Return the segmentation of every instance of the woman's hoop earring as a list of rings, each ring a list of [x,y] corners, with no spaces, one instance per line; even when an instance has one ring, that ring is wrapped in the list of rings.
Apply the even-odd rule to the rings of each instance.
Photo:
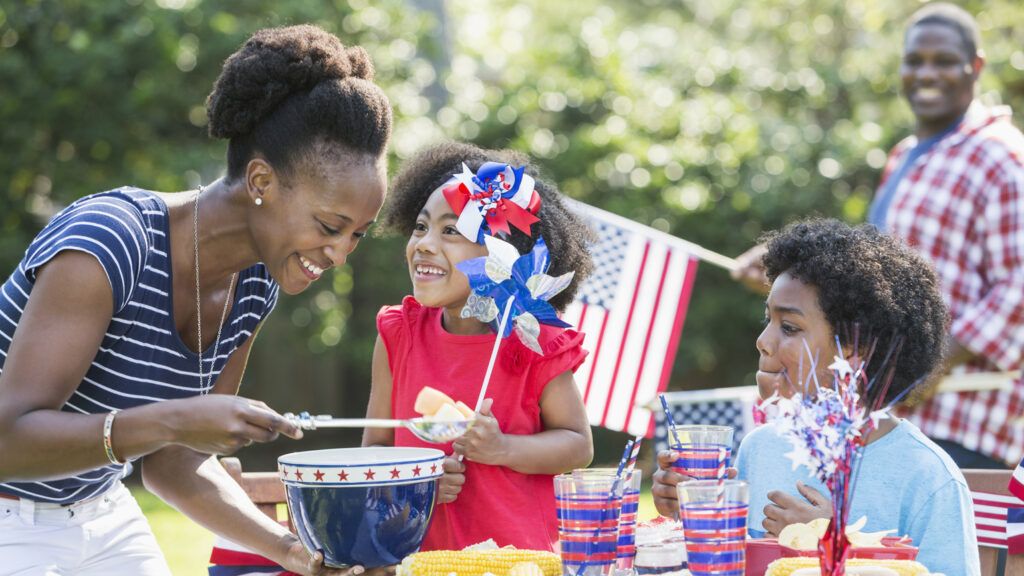
[[[254,204],[257,206],[261,206],[263,203],[263,199],[258,197],[256,199],[255,197]]]

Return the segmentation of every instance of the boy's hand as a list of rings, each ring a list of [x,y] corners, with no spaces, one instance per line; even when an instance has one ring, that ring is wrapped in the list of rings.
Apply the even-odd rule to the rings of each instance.
[[[506,462],[507,447],[506,436],[501,432],[498,422],[493,416],[491,412],[492,399],[488,398],[484,400],[473,424],[465,434],[453,442],[453,448],[457,454],[461,454],[471,461],[491,465],[502,465]]]
[[[777,537],[783,528],[794,523],[805,523],[816,518],[831,518],[833,514],[831,500],[816,490],[798,481],[796,487],[804,499],[795,497],[781,491],[771,491],[767,495],[772,504],[768,504],[764,509],[765,519],[762,524],[769,535]]]
[[[453,456],[447,456],[443,462],[443,469],[444,473],[439,482],[438,489],[438,503],[443,504],[452,502],[456,500],[465,482],[465,465]]]
[[[672,468],[672,464],[678,458],[678,454],[670,450],[663,450],[658,452],[657,456],[658,470],[653,474],[652,495],[657,510],[663,517],[678,518],[678,500],[676,486],[681,481],[690,480],[689,476],[680,474]]]
[[[679,458],[679,454],[670,450],[662,450],[657,455],[658,470],[653,474],[652,495],[657,511],[663,516],[677,519],[679,515],[679,506],[676,485],[681,482],[693,479],[692,477],[680,473],[671,466]],[[726,468],[726,476],[731,479],[737,477],[737,470],[733,468]]]

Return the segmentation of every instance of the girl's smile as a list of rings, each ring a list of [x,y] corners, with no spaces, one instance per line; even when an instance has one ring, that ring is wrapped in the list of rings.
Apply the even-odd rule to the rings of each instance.
[[[455,267],[464,260],[486,256],[487,248],[464,237],[456,227],[458,218],[439,189],[429,197],[418,216],[406,248],[406,256],[413,287],[413,295],[423,306],[445,308],[445,319],[457,318],[470,293],[468,278]]]

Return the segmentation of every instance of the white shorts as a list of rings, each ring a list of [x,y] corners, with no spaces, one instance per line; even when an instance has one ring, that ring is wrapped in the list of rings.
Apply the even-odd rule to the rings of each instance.
[[[104,494],[67,506],[38,502],[0,498],[0,576],[116,576],[120,575],[171,576],[170,571],[142,511],[130,493],[120,482]]]

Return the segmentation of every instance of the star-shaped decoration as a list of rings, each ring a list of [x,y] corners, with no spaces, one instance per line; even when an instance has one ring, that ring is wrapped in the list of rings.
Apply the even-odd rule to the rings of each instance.
[[[289,473],[287,468],[286,467],[282,467],[281,470],[282,475],[286,480],[288,477]]]
[[[394,468],[390,471],[391,477],[391,479],[395,479],[399,478],[400,473],[396,466],[395,468]]]
[[[347,481],[348,477],[348,475],[343,469],[342,471],[338,473],[339,481]]]
[[[370,480],[374,479],[375,473],[372,469],[368,469],[364,474],[366,480]]]
[[[296,469],[294,473],[297,480],[301,481],[303,479],[302,476],[302,472],[298,469]]]
[[[419,477],[421,472],[421,469],[418,465],[413,468],[412,472],[415,477]]]
[[[324,473],[319,470],[319,469],[314,472],[314,476],[316,481],[321,482],[323,481]]]
[[[435,474],[437,469],[437,465],[436,464],[432,464],[431,469],[431,474]]]

